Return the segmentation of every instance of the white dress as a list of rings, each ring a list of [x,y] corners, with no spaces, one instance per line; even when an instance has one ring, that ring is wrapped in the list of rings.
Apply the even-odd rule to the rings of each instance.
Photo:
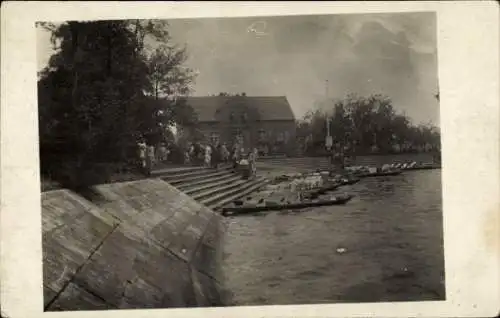
[[[141,164],[143,168],[146,167],[146,144],[141,142],[142,143],[138,143],[139,153],[138,153]]]
[[[210,166],[211,160],[211,156],[212,150],[210,146],[207,146],[205,150],[205,164],[208,166]]]

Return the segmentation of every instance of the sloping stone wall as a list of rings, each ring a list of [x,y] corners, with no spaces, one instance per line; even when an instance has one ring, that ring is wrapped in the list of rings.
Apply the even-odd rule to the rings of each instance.
[[[130,308],[159,308],[209,306],[220,306],[226,303],[219,263],[222,257],[220,245],[225,231],[221,217],[162,180],[151,179],[139,181],[102,185],[95,187],[95,191],[99,194],[100,200],[91,202],[67,190],[59,190],[42,193],[44,295],[45,311],[68,310],[88,310]]]

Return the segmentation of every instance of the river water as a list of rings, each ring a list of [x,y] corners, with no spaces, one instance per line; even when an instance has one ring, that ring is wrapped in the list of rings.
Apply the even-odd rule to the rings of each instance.
[[[232,294],[232,305],[306,304],[344,302],[361,302],[427,300],[443,300],[445,296],[444,285],[444,265],[442,229],[441,174],[440,170],[407,171],[398,176],[367,178],[354,185],[340,188],[339,192],[350,192],[356,197],[344,206],[319,207],[293,212],[268,212],[257,215],[227,217],[228,229],[224,244],[224,270],[226,287]]]

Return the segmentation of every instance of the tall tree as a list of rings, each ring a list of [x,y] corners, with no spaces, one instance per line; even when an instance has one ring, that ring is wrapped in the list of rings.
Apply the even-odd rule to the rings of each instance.
[[[148,42],[166,45],[169,39],[165,25],[162,21],[122,20],[84,22],[72,21],[58,25],[46,24],[39,25],[51,32],[51,40],[57,52],[50,58],[48,65],[40,74],[38,85],[40,117],[40,143],[42,171],[51,170],[53,176],[69,186],[79,183],[84,184],[103,181],[96,180],[89,171],[97,171],[94,175],[106,177],[106,173],[97,170],[100,162],[123,162],[130,158],[128,151],[135,142],[137,137],[158,128],[157,117],[162,118],[170,116],[167,121],[171,121],[172,114],[164,112],[160,114],[156,106],[152,106],[144,93],[151,85],[146,51]],[[183,86],[185,82],[181,75],[174,73],[169,80],[174,85],[180,85],[181,91],[186,92]],[[179,64],[185,60],[176,60]],[[88,181],[84,179],[92,175]],[[68,169],[61,169],[66,165]]]
[[[156,99],[163,97],[184,96],[189,92],[189,86],[192,82],[194,78],[194,74],[191,69],[184,67],[184,65],[187,59],[186,48],[180,48],[174,45],[167,45],[163,44],[156,48],[154,52],[149,56],[147,61],[148,67],[148,76],[151,86],[147,89],[147,93],[151,95]]]

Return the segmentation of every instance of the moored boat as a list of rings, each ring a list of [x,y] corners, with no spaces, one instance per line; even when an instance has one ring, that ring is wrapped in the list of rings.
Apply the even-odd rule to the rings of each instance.
[[[400,175],[402,172],[402,170],[393,170],[389,171],[382,171],[372,172],[357,174],[356,176],[360,178],[374,177],[389,176],[393,176]]]
[[[222,216],[244,214],[259,212],[283,210],[300,209],[311,207],[326,206],[341,205],[345,204],[354,197],[351,195],[347,195],[345,196],[337,197],[333,199],[328,200],[324,199],[316,200],[305,200],[300,202],[296,202],[290,203],[273,205],[257,206],[249,206],[227,207],[222,208]]]
[[[425,164],[427,165],[420,165],[404,169],[407,170],[426,170],[441,169],[441,165],[429,164]]]

